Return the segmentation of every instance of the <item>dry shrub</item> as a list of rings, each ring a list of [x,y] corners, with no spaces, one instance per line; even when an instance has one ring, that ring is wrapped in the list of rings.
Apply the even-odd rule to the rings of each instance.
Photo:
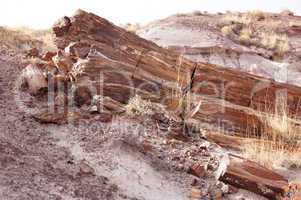
[[[54,44],[52,32],[49,30],[34,30],[29,28],[23,27],[16,28],[0,27],[0,43],[12,49],[19,50],[26,50],[34,47],[41,48],[47,50],[53,51],[56,50],[55,44]]]
[[[287,113],[286,106],[282,106],[280,109],[276,109],[275,114],[267,114],[262,117],[262,121],[264,125],[264,129],[259,138],[258,142],[251,143],[244,146],[243,154],[245,157],[255,161],[267,167],[272,168],[283,167],[292,168],[301,168],[301,138],[300,132],[301,130],[300,123]]]
[[[253,10],[255,11],[250,11],[246,13],[228,13],[223,17],[223,21],[226,22],[231,22],[243,24],[248,25],[255,21],[260,20],[266,19],[265,18],[265,13],[259,10]]]
[[[134,33],[136,33],[141,27],[139,23],[128,23],[123,27],[128,31]]]
[[[247,14],[247,16],[253,20],[261,20],[265,19],[265,15],[264,12],[263,12],[259,10],[252,10],[254,11],[249,11]]]
[[[285,146],[280,146],[282,145],[275,146],[274,144],[265,142],[266,141],[261,140],[260,142],[255,143],[251,143],[244,146],[244,149],[243,156],[256,162],[264,166],[272,169],[275,168],[283,167],[290,168],[301,168],[301,153],[300,151],[301,149],[297,150],[298,149],[287,150]]]
[[[275,50],[281,55],[289,51],[290,49],[289,40],[287,35],[283,35],[277,34],[273,32],[262,32],[260,36],[261,40],[261,45],[266,48],[268,49]]]
[[[230,26],[226,26],[222,27],[221,31],[223,34],[223,35],[227,36],[232,34],[233,32],[232,27]]]
[[[203,14],[201,11],[197,10],[192,13],[194,16],[202,16]]]
[[[244,43],[249,43],[251,42],[252,32],[249,28],[245,28],[241,30],[239,37],[239,41],[243,42]]]
[[[265,24],[265,27],[268,29],[272,30],[276,30],[280,27],[285,27],[284,22],[280,20],[270,20],[269,22]]]
[[[30,35],[25,34],[19,31],[14,30],[4,27],[0,27],[0,43],[10,48],[22,49],[23,48],[30,47],[36,45],[34,44],[39,42],[38,41],[33,39]]]
[[[245,24],[247,25],[251,23],[252,22],[252,18],[251,18],[247,15],[245,14],[233,13],[229,13],[225,15],[222,20],[227,23],[230,22]]]
[[[134,97],[130,99],[128,103],[125,107],[126,111],[127,114],[131,116],[137,116],[152,115],[161,110],[161,112],[165,110],[165,108],[160,104],[150,102],[152,101],[142,99],[139,95],[135,95]]]

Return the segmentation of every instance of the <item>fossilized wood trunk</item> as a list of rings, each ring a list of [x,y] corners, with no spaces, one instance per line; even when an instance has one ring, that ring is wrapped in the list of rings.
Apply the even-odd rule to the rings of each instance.
[[[237,187],[251,191],[255,193],[266,197],[269,199],[281,199],[281,196],[285,195],[287,189],[289,185],[287,180],[280,175],[264,167],[263,167],[256,163],[242,158],[237,156],[232,155],[230,158],[230,163],[227,169],[225,174],[219,179],[226,183]]]
[[[206,120],[215,124],[224,123],[225,128],[234,131],[246,131],[250,127],[261,128],[261,121],[253,114],[244,110],[247,109],[262,110],[266,112],[273,111],[277,102],[275,98],[281,90],[286,93],[289,112],[294,114],[297,110],[301,89],[297,87],[278,83],[252,75],[223,68],[213,65],[193,62],[184,58],[174,51],[162,48],[151,42],[141,38],[136,35],[116,26],[104,19],[93,14],[82,11],[78,11],[72,18],[65,17],[52,27],[56,37],[56,44],[60,49],[64,49],[76,62],[70,72],[75,87],[87,86],[91,94],[85,96],[92,96],[96,94],[102,94],[120,102],[125,103],[136,94],[140,95],[153,101],[160,102],[175,110],[180,110],[179,106],[170,106],[170,102],[176,101],[188,92],[198,98],[209,97],[221,101],[205,103],[208,107],[223,108],[214,112],[198,112],[193,118],[202,121]],[[232,105],[226,107],[228,103]]]

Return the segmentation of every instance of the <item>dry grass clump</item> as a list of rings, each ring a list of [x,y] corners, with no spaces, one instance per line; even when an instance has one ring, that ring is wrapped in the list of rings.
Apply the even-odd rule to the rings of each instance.
[[[252,45],[275,51],[275,54],[282,56],[290,50],[290,45],[288,36],[284,34],[278,34],[277,31],[283,22],[280,20],[276,20],[268,18],[268,14],[258,10],[250,11],[246,13],[228,13],[223,17],[222,22],[223,20],[221,31],[224,35],[228,36],[232,39],[247,45]],[[290,25],[293,26],[293,24]]]
[[[250,19],[248,15],[242,14],[229,13],[227,14],[223,17],[223,21],[226,22],[231,22],[245,24],[250,24],[252,21],[251,17]]]
[[[265,13],[259,10],[253,10],[251,11],[250,11],[246,14],[252,19],[261,20],[265,19]]]
[[[197,10],[192,13],[194,16],[202,16],[203,14],[201,11]]]
[[[300,133],[301,129],[300,123],[287,114],[286,109],[284,107],[279,110],[275,110],[275,114],[269,114],[262,117],[262,121],[264,125],[264,129],[261,135],[258,139],[258,142],[251,143],[244,146],[244,151],[243,153],[245,157],[255,161],[267,167],[272,168],[278,167],[297,168],[301,168],[301,137]]]
[[[163,111],[164,109],[164,107],[160,104],[152,103],[151,101],[142,99],[139,95],[135,95],[134,97],[130,99],[128,103],[125,107],[126,111],[127,114],[131,116],[137,116],[152,115],[156,113],[159,110]]]
[[[38,41],[33,39],[30,35],[25,34],[19,31],[11,29],[4,27],[0,27],[0,43],[10,48],[15,48],[20,49],[33,46],[37,43],[38,43]]]
[[[265,19],[265,13],[259,10],[253,10],[255,11],[250,11],[246,13],[228,13],[223,17],[223,21],[226,22],[231,22],[243,24],[248,25],[253,22],[256,21]]]
[[[252,30],[251,32],[250,28],[246,28],[248,27],[244,28],[243,28],[240,33],[239,37],[239,41],[243,42],[244,43],[250,43],[252,35]]]
[[[136,33],[140,28],[141,30],[141,25],[138,23],[128,23],[123,27],[128,31],[134,33]]]
[[[225,26],[223,28],[222,26],[221,32],[224,34],[222,35],[228,36],[233,33],[232,27],[230,26]]]
[[[261,40],[261,45],[268,49],[275,50],[281,55],[289,51],[290,49],[289,40],[287,35],[281,35],[271,32],[272,33],[266,32],[262,32],[260,36]]]
[[[52,51],[56,49],[55,45],[54,45],[52,33],[50,30],[35,30],[24,27],[16,28],[0,27],[0,44],[7,46],[9,48],[16,50],[27,50],[34,47],[41,48]]]
[[[224,35],[229,37],[240,42],[248,45],[252,45],[275,51],[278,55],[283,55],[289,51],[290,49],[290,45],[288,36],[284,34],[278,34],[272,31],[267,31],[258,29],[254,29],[254,27],[250,25],[246,25],[240,28],[234,25],[227,25],[222,27],[221,31]]]
[[[244,149],[243,156],[249,159],[253,160],[266,167],[271,168],[285,167],[288,168],[301,168],[301,155],[300,148],[298,151],[297,149],[287,150],[285,146],[281,146],[281,145],[276,146],[272,143],[267,143],[262,140],[259,142],[255,143],[251,143],[244,146]]]

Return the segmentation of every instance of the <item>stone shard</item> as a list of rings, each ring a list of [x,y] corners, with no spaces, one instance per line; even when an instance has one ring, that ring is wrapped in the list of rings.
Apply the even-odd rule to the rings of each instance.
[[[207,165],[205,164],[200,163],[196,163],[194,164],[189,168],[188,173],[200,178],[204,178],[206,176],[207,172]]]

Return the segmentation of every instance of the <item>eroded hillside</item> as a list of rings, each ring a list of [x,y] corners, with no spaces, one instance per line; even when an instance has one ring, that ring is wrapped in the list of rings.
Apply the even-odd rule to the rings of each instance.
[[[300,46],[301,18],[288,11],[280,13],[264,13],[260,11],[251,11],[246,13],[225,13],[213,14],[197,12],[190,14],[180,14],[161,20],[151,23],[145,27],[138,29],[137,34],[158,44],[158,45],[174,49],[187,57],[195,61],[207,62],[244,71],[279,81],[299,85],[300,72]]]

